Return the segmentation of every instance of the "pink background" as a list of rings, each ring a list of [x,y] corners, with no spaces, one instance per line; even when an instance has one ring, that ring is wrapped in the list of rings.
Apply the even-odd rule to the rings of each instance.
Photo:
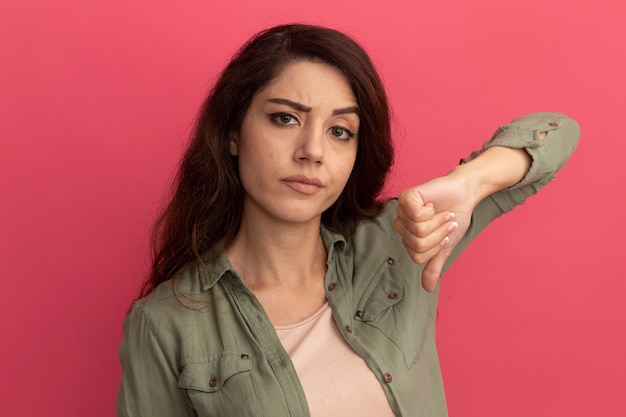
[[[0,414],[8,416],[111,416],[120,374],[117,353],[122,321],[147,269],[148,231],[179,157],[197,109],[215,75],[238,46],[256,31],[274,24],[297,21],[336,27],[356,37],[368,50],[384,78],[395,114],[398,161],[389,189],[393,192],[443,173],[490,136],[498,125],[524,113],[539,110],[559,110],[579,120],[583,134],[578,150],[554,183],[518,210],[493,224],[449,271],[441,288],[438,339],[451,416],[626,416],[626,288],[624,250],[625,103],[626,89],[626,2],[619,0],[539,0],[503,2],[489,0],[405,1],[322,0],[292,3],[274,0],[185,1],[3,0],[0,10]]]

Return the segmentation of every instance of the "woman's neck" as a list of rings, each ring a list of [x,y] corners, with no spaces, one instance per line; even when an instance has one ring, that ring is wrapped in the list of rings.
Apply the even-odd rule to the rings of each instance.
[[[251,216],[244,215],[239,229],[232,243],[226,250],[231,263],[250,291],[254,294],[266,313],[270,321],[275,325],[286,325],[301,321],[320,309],[326,301],[324,286],[327,254],[320,232],[320,218],[304,223],[287,223],[261,215]]]
[[[226,252],[231,262],[246,284],[251,288],[260,287],[286,286],[294,288],[307,284],[313,277],[318,278],[326,272],[326,250],[320,232],[320,221],[303,224],[283,224],[278,222],[248,221],[244,218],[232,244],[227,248]]]

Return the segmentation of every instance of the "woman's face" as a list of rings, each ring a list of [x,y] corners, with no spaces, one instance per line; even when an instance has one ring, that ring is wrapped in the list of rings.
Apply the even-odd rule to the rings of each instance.
[[[240,177],[245,192],[244,207],[244,218],[260,221],[266,219],[272,222],[301,223],[314,222],[319,223],[321,214],[335,202],[345,186],[355,163],[359,122],[357,102],[349,82],[340,70],[327,64],[307,61],[298,61],[287,65],[277,78],[256,93],[244,118],[240,132],[231,141],[231,154],[238,156]]]

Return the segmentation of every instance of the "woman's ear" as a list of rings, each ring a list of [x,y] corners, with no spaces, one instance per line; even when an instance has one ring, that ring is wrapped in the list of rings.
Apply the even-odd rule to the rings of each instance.
[[[232,135],[231,133],[230,146],[230,154],[233,156],[238,156],[238,137],[237,133],[233,133]]]

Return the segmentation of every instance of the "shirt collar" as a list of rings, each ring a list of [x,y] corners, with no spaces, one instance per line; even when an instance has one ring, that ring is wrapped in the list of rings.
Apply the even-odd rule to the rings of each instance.
[[[230,273],[239,280],[237,273],[234,270],[230,261],[224,250],[215,261],[208,263],[203,266],[198,266],[198,270],[201,287],[204,292],[213,287],[225,274]],[[331,231],[322,225],[320,228],[320,233],[328,254],[327,263],[334,262],[336,253],[343,253],[346,245],[346,241],[343,235]]]
[[[345,249],[346,243],[345,237],[341,234],[330,231],[326,227],[322,225],[320,229],[320,233],[321,235],[328,254],[327,263],[333,262],[335,257],[335,253],[343,253]]]
[[[227,256],[225,251],[222,251],[216,260],[203,265],[197,266],[202,290],[207,291],[217,283],[223,276],[229,272],[236,274]]]

